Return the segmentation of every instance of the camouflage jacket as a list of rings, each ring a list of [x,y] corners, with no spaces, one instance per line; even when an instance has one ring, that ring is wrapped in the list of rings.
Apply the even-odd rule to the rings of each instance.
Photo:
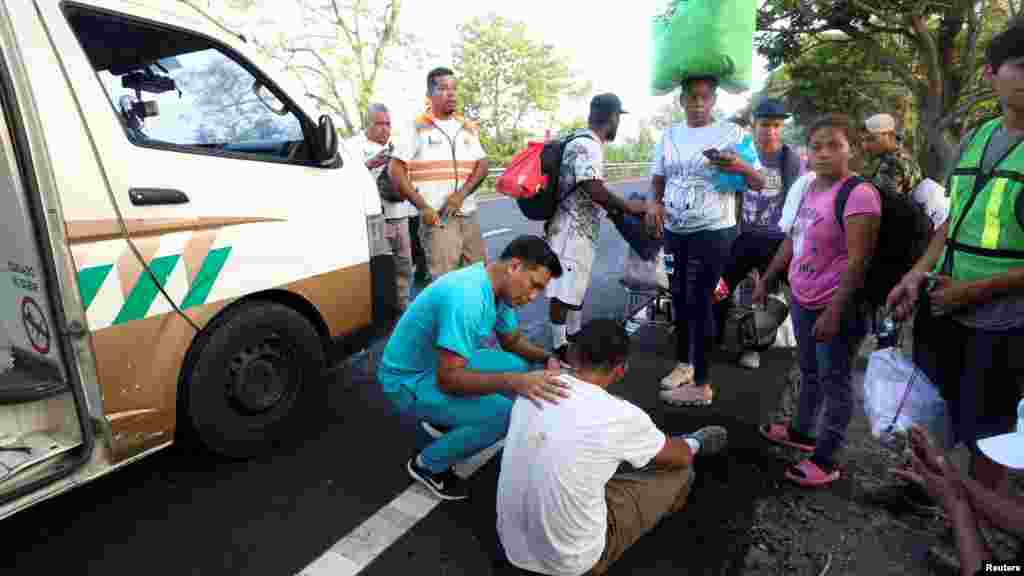
[[[877,168],[871,180],[878,190],[887,190],[893,193],[910,195],[923,178],[923,174],[916,160],[900,149],[899,151],[885,153],[879,158]]]

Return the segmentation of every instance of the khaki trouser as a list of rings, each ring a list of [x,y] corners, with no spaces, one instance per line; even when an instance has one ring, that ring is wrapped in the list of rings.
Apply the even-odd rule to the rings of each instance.
[[[409,303],[412,277],[413,273],[412,256],[412,247],[409,226],[409,218],[386,219],[384,234],[389,244],[393,254],[396,268],[397,305],[399,313],[404,312]]]
[[[476,212],[466,216],[452,215],[445,226],[428,226],[421,222],[419,228],[421,243],[425,254],[430,275],[435,280],[446,273],[471,264],[486,261],[486,251]]]
[[[612,563],[618,560],[631,545],[656,526],[664,516],[681,511],[684,507],[694,481],[693,467],[668,470],[664,469],[617,474],[606,484],[606,500],[608,511],[608,526],[605,548],[599,561],[587,574],[594,576],[601,576],[607,573]]]

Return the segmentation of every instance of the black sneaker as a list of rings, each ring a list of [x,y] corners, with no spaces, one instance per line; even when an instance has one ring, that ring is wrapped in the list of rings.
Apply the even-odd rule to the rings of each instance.
[[[708,426],[699,429],[692,433],[683,435],[682,438],[693,438],[701,444],[699,455],[709,456],[717,454],[721,452],[726,448],[728,435],[726,428],[719,426]]]
[[[411,477],[421,483],[436,496],[442,500],[457,501],[467,499],[469,495],[463,480],[456,475],[452,468],[442,473],[433,473],[427,469],[416,464],[416,455],[407,462],[407,469]]]

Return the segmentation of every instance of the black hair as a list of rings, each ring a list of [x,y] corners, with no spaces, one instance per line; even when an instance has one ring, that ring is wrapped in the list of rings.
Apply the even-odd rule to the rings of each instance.
[[[450,69],[445,67],[437,67],[430,71],[427,76],[427,94],[429,95],[433,93],[435,82],[438,78],[449,76],[454,76],[454,72]]]
[[[998,73],[1000,66],[1009,60],[1024,56],[1024,49],[1021,45],[1021,37],[1024,33],[1024,15],[1018,15],[1010,20],[1006,29],[992,38],[986,50],[986,62],[991,65],[994,73]]]
[[[522,235],[511,241],[505,248],[501,254],[501,260],[506,261],[516,258],[529,264],[534,267],[541,266],[547,269],[550,273],[552,278],[557,278],[561,277],[563,270],[558,257],[544,239],[533,235]]]
[[[630,353],[631,341],[624,327],[617,321],[610,319],[595,319],[585,324],[579,333],[573,346],[578,360],[582,367],[609,371],[627,360]]]
[[[706,82],[710,84],[713,92],[717,90],[719,86],[719,81],[717,77],[709,75],[696,75],[692,76],[687,76],[681,81],[682,93],[685,94],[692,88],[693,84],[700,82]]]
[[[849,115],[832,113],[834,114],[827,114],[815,120],[810,126],[807,131],[807,141],[810,142],[814,134],[821,129],[829,128],[838,130],[843,132],[852,149],[859,145],[859,136],[856,125]]]

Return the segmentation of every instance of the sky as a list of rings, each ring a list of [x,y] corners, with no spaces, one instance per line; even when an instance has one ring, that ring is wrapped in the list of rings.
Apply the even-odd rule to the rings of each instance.
[[[476,16],[484,16],[492,12],[507,18],[525,22],[529,33],[537,40],[551,44],[568,58],[571,68],[577,71],[580,78],[592,81],[594,93],[614,92],[622,99],[624,108],[632,114],[623,117],[619,133],[626,137],[635,137],[638,117],[653,114],[666,103],[675,99],[678,95],[652,96],[649,87],[651,17],[663,9],[666,0],[631,0],[627,2],[605,3],[588,0],[477,0],[461,3],[458,12],[447,11],[439,15],[436,3],[419,0],[408,0],[403,4],[402,25],[405,30],[418,35],[439,55],[437,65],[451,63],[451,40],[455,38],[457,25]],[[585,102],[564,102],[560,115],[563,120],[586,115],[589,98]],[[749,94],[735,96],[722,92],[718,104],[729,113],[741,108]],[[767,78],[764,59],[755,54],[754,90],[759,89]],[[425,71],[410,74],[418,89],[424,83]],[[381,85],[382,92],[392,93],[393,87]]]
[[[392,110],[392,122],[398,130],[423,108],[426,72],[436,66],[452,66],[452,43],[456,38],[458,25],[477,16],[484,17],[491,13],[526,23],[528,32],[536,41],[549,43],[565,56],[579,79],[591,81],[595,93],[614,92],[622,99],[625,109],[631,113],[624,116],[620,126],[620,136],[627,138],[636,136],[639,117],[653,115],[661,106],[677,98],[678,94],[652,96],[649,87],[651,17],[664,9],[667,0],[631,0],[619,3],[606,3],[589,0],[475,0],[455,4],[424,0],[404,0],[400,17],[401,30],[417,35],[436,56],[425,62],[422,69],[414,67],[402,72],[388,72],[378,78],[375,99],[387,105]],[[274,27],[296,28],[294,4],[281,0],[265,0],[264,6],[273,9]],[[558,120],[568,121],[587,114],[590,94],[582,101],[563,101]],[[721,92],[718,104],[729,113],[739,109],[750,94],[734,95]],[[755,54],[754,90],[760,89],[767,78],[764,59]]]

